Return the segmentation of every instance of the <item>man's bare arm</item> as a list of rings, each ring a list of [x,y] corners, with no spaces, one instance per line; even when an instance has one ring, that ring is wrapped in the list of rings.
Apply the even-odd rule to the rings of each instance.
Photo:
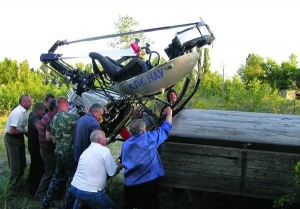
[[[167,115],[166,116],[166,120],[170,122],[172,125],[172,109],[170,107],[166,107],[168,108],[165,108],[163,114]]]
[[[26,132],[23,132],[19,130],[15,127],[14,126],[10,126],[9,134],[13,135],[17,135],[26,134]]]

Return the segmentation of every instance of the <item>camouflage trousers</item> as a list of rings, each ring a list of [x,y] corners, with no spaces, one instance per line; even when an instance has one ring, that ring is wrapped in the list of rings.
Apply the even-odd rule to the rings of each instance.
[[[54,196],[58,193],[60,189],[68,180],[68,178],[71,182],[76,170],[77,166],[77,162],[74,161],[74,159],[73,154],[66,154],[68,155],[63,154],[55,153],[56,161],[56,168],[50,184],[48,188],[47,192],[44,198],[43,199],[43,206],[48,208],[50,204],[53,200]],[[62,203],[61,208],[72,208],[75,199],[71,193],[70,189],[69,187]]]

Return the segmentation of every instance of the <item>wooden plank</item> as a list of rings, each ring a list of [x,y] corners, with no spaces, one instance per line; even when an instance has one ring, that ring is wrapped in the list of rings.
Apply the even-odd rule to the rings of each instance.
[[[281,163],[280,158],[277,158],[278,161],[272,161],[256,160],[248,159],[247,157],[247,168],[264,169],[262,170],[276,171],[289,172],[293,172],[295,166],[298,161],[295,161],[291,160],[291,162],[286,162],[288,163],[282,162]]]
[[[259,198],[275,200],[282,196],[283,195],[287,193],[283,191],[272,190],[256,188],[245,188],[245,190],[243,192],[242,196],[246,196]],[[300,201],[296,199],[296,202],[298,202]],[[270,207],[271,209],[271,206]]]
[[[176,152],[178,153],[170,152],[163,152],[162,151],[161,156],[162,161],[169,161],[182,162],[195,163],[199,164],[218,165],[226,165],[230,166],[241,167],[241,160],[238,158],[230,158],[228,157],[214,156],[198,155],[186,153],[182,153]]]
[[[294,162],[298,162],[300,159],[300,153],[296,154],[288,153],[282,153],[266,151],[256,151],[248,150],[247,153],[247,157],[249,160],[258,161],[265,161],[269,163],[280,162],[287,164],[294,167],[297,164]],[[299,139],[300,141],[300,138]]]
[[[196,182],[209,182],[212,184],[219,184],[219,185],[236,187],[238,190],[240,187],[240,177],[229,176],[221,175],[223,176],[217,175],[206,175],[208,174],[202,172],[184,171],[177,170],[174,172],[176,170],[167,169],[165,169],[166,174],[166,178],[176,180],[184,180],[189,183],[194,184]]]
[[[219,192],[227,194],[241,195],[241,193],[239,189],[235,187],[231,186],[226,186],[219,184],[213,184],[209,181],[205,181],[191,182],[184,180],[173,179],[167,178],[162,178],[158,180],[160,185],[184,189],[188,189],[202,191],[215,192]]]
[[[225,140],[234,141],[244,143],[263,143],[286,146],[300,146],[300,140],[297,139],[300,134],[300,117],[292,115],[279,115],[263,113],[253,113],[230,111],[225,111],[190,109],[185,109],[174,117],[171,136],[202,139],[215,139],[224,141]]]
[[[165,142],[160,149],[161,156],[166,172],[165,178],[179,181],[185,181],[194,184],[194,181],[204,181],[209,182],[212,184],[218,184],[223,185],[226,189],[226,181],[231,182],[229,179],[234,179],[234,182],[240,186],[236,186],[237,191],[234,193],[244,193],[241,191],[242,177],[244,180],[244,187],[247,187],[252,184],[252,186],[256,185],[260,190],[259,185],[270,187],[265,189],[284,188],[287,184],[287,182],[291,181],[294,163],[291,161],[297,159],[300,155],[294,154],[270,152],[248,150],[201,145]],[[242,175],[242,152],[247,152],[246,156],[245,173],[244,178]],[[194,187],[191,185],[186,185],[186,187]],[[269,180],[274,182],[268,184]]]
[[[237,159],[241,157],[241,153],[243,150],[228,148],[212,146],[201,145],[191,144],[180,143],[170,142],[166,142],[161,145],[160,149],[163,154],[163,152],[180,153],[188,153],[198,155],[214,156],[215,157],[219,156],[222,157],[226,157],[234,159]]]
[[[283,181],[287,182],[291,180],[292,178],[292,172],[288,172],[278,171],[269,170],[251,169],[247,168],[245,172],[245,177],[246,179],[250,178],[259,180],[260,179],[266,180]]]
[[[224,165],[223,166],[217,165],[211,165],[199,164],[183,162],[173,163],[175,162],[166,161],[168,162],[163,162],[164,168],[167,169],[171,169],[175,171],[175,172],[180,171],[187,171],[191,172],[195,171],[203,173],[209,175],[217,175],[230,176],[235,177],[233,176],[240,177],[241,175],[241,168],[237,167],[231,167]]]
[[[247,178],[245,182],[245,190],[248,189],[262,189],[278,191],[282,193],[283,193],[289,189],[293,188],[292,187],[292,182],[290,181],[281,181],[277,179],[278,180],[268,180],[264,179],[264,180],[259,179],[255,179]]]

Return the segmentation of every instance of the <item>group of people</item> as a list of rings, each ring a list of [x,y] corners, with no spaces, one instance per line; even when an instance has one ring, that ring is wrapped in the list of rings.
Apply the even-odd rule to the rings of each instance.
[[[55,98],[54,94],[46,94],[45,103],[35,102],[32,113],[28,113],[32,102],[30,95],[24,94],[20,97],[19,104],[9,115],[6,124],[5,144],[7,153],[9,167],[11,171],[10,182],[12,191],[18,191],[18,187],[22,185],[22,180],[26,164],[24,135],[28,137],[28,149],[31,159],[30,167],[27,182],[30,194],[35,198],[42,198],[43,208],[49,208],[52,204],[53,200],[63,196],[59,208],[78,208],[82,205],[86,205],[92,208],[118,208],[105,191],[105,188],[108,176],[112,177],[124,168],[125,195],[123,208],[159,208],[159,201],[156,189],[156,180],[165,174],[158,152],[158,147],[169,137],[172,126],[172,111],[171,107],[166,107],[162,113],[166,115],[166,119],[160,127],[153,131],[147,131],[145,121],[141,118],[133,118],[129,126],[131,135],[122,145],[120,163],[115,161],[110,151],[106,146],[106,136],[99,125],[104,113],[103,107],[96,103],[90,106],[87,113],[81,117],[68,111],[68,100],[62,96]],[[66,187],[68,180],[72,181],[71,186]],[[168,93],[167,97],[169,102],[171,97]]]

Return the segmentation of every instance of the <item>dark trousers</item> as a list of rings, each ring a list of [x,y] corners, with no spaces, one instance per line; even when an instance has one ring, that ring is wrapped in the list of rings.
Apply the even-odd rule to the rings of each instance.
[[[155,180],[141,184],[133,186],[126,186],[125,184],[125,190],[124,209],[131,209],[135,208],[142,209],[160,209],[159,200],[157,193],[157,189],[156,180]]]
[[[8,161],[8,165],[11,171],[10,180],[9,178],[9,183],[13,185],[17,184],[23,176],[25,168],[26,168],[26,158],[25,151],[24,136],[22,135],[16,135],[16,136],[6,133],[5,136],[5,144],[7,155]]]
[[[56,166],[56,160],[54,150],[53,152],[49,152],[41,149],[40,152],[40,154],[45,166],[44,168],[45,170],[44,174],[41,179],[40,183],[35,195],[36,197],[44,195],[47,191],[50,184],[52,178],[54,174]]]
[[[43,206],[48,206],[53,199],[54,199],[55,195],[61,188],[61,187],[67,183],[68,179],[71,181],[76,171],[77,166],[77,162],[75,162],[73,155],[74,154],[68,155],[64,155],[56,153],[55,155],[56,157],[56,168],[50,184],[48,188],[47,192],[44,198],[43,199]],[[72,206],[75,201],[75,199],[72,194],[70,189],[69,188],[66,194],[62,203],[62,208],[68,208],[72,207]]]
[[[40,181],[44,173],[44,163],[39,152],[28,151],[30,152],[30,154],[31,160],[29,173],[28,175],[29,191],[32,197],[34,196],[37,190],[40,183]]]

